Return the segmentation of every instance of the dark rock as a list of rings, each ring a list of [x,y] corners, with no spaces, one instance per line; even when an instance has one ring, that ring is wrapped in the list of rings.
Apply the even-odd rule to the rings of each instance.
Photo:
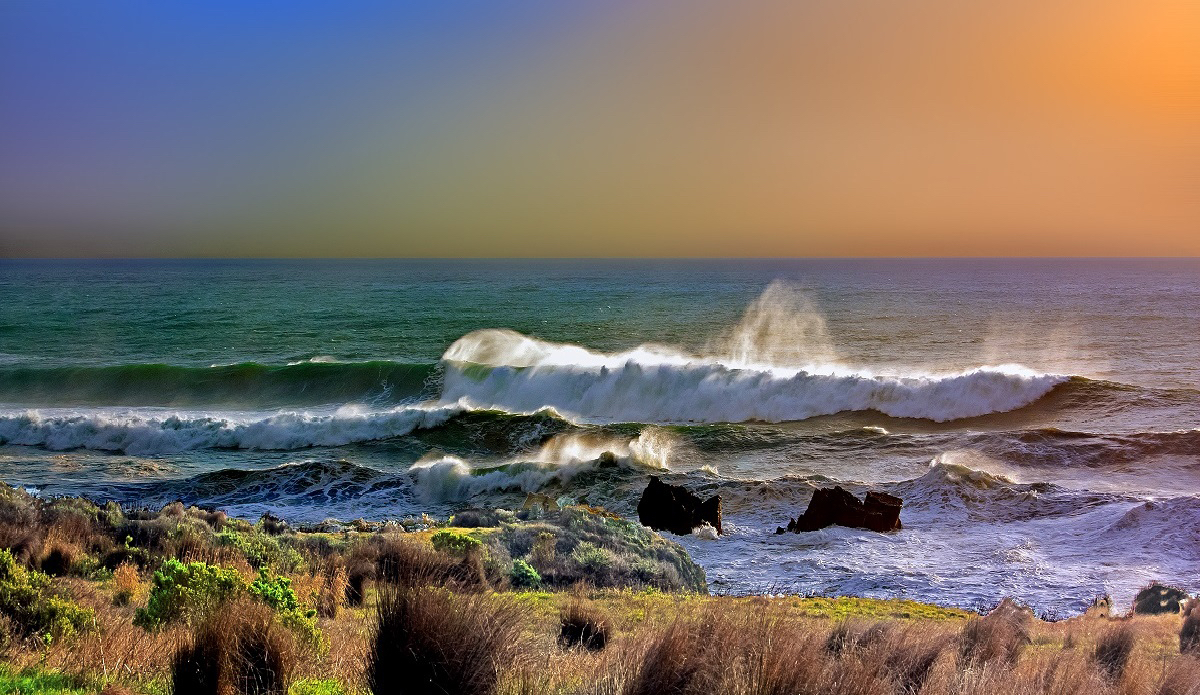
[[[1178,588],[1164,585],[1158,583],[1154,583],[1139,591],[1134,600],[1133,611],[1136,614],[1175,614],[1180,612],[1181,604],[1187,600],[1188,596],[1184,591]]]
[[[656,476],[651,476],[650,481],[643,493],[637,507],[640,523],[656,530],[665,530],[678,535],[689,535],[692,529],[706,523],[714,527],[718,534],[722,533],[721,516],[721,502],[719,494],[704,501],[683,487],[664,483]]]
[[[260,517],[259,524],[262,531],[270,535],[279,535],[290,532],[291,528],[287,522],[267,511]]]
[[[808,532],[835,525],[866,529],[879,532],[891,532],[902,528],[899,516],[903,500],[885,493],[869,491],[863,502],[840,486],[832,488],[821,488],[816,490],[804,514],[789,522],[785,530],[793,532]]]

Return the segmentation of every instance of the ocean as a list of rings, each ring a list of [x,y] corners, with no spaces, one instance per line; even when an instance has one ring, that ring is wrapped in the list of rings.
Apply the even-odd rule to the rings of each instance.
[[[630,517],[650,474],[723,500],[726,534],[718,539],[677,538],[705,568],[712,592],[852,594],[982,608],[1010,595],[1049,615],[1074,615],[1107,592],[1121,608],[1152,579],[1200,592],[1200,260],[740,260],[0,261],[0,479],[43,495],[80,495],[153,508],[178,499],[253,519],[267,511],[296,522],[452,514],[458,508],[520,505],[528,491],[600,506]],[[811,533],[775,535],[775,529],[803,511],[814,488],[836,484],[859,494],[874,488],[903,498],[902,531],[890,535],[837,527]],[[605,450],[617,455],[618,467],[596,465]]]

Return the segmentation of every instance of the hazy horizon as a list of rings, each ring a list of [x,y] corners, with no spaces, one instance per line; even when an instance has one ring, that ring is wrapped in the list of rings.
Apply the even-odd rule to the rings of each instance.
[[[940,0],[913,3],[756,0],[746,3],[521,1],[500,7],[474,0],[451,6],[371,2],[348,7],[317,2],[234,4],[43,3],[19,0],[0,5],[0,257],[559,257],[1182,257],[1200,255],[1200,20],[1187,0],[1048,0],[979,5]]]

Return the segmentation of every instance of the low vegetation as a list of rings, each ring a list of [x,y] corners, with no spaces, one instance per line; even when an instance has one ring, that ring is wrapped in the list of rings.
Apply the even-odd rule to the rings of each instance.
[[[270,516],[255,524],[176,503],[154,512],[73,500],[43,500],[0,486],[0,693],[356,695],[370,693],[625,695],[669,693],[923,695],[1085,695],[1200,695],[1200,606],[1156,588],[1147,603],[1159,613],[1045,622],[1010,600],[984,615],[909,601],[839,597],[709,596],[700,570],[677,544],[601,510],[574,506],[528,520],[498,509],[463,513],[449,524],[426,518],[303,531]],[[1182,613],[1160,611],[1170,599],[1180,602]]]

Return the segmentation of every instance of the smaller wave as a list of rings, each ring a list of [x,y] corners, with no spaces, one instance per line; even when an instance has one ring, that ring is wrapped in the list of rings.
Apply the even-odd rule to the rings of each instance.
[[[1126,434],[1107,434],[1062,430],[1055,428],[1041,428],[1016,432],[999,437],[991,434],[978,436],[976,446],[1001,460],[1028,466],[1051,466],[1101,468],[1117,467],[1156,456],[1196,456],[1200,451],[1200,429],[1193,429],[1157,432],[1138,432]]]
[[[1150,543],[1165,544],[1175,551],[1189,552],[1200,544],[1200,497],[1177,497],[1164,500],[1146,501],[1130,509],[1105,529],[1106,533],[1130,543]]]
[[[88,486],[82,489],[74,489],[71,483],[47,485],[42,492],[49,494],[80,494],[97,499],[114,499],[131,506],[157,508],[176,500],[191,504],[217,507],[251,515],[267,510],[289,517],[320,518],[336,513],[357,516],[376,510],[399,510],[410,497],[411,480],[405,475],[391,476],[381,471],[342,460],[308,460],[288,463],[260,469],[223,469],[175,480],[164,480]]]
[[[1011,477],[1008,471],[987,469],[996,464],[968,451],[953,451],[941,454],[933,459],[927,472],[914,480],[890,485],[888,491],[902,497],[907,515],[915,514],[932,523],[942,524],[955,520],[962,521],[1003,523],[1077,514],[1084,509],[1120,501],[1117,497],[1108,494],[1071,491],[1043,481],[1021,482]]]
[[[388,439],[409,434],[415,430],[442,426],[462,410],[453,406],[405,406],[378,412],[363,412],[355,408],[345,407],[329,414],[289,412],[263,416],[248,415],[154,414],[143,411],[45,414],[39,411],[27,411],[0,415],[0,444],[35,446],[57,451],[83,449],[141,455],[159,454],[198,449],[235,449],[290,450],[321,446],[335,446]]]
[[[428,390],[427,383],[436,375],[436,365],[387,361],[343,362],[320,356],[286,365],[272,365],[249,362],[201,367],[160,364],[137,364],[91,367],[55,367],[45,368],[0,366],[0,402],[34,405],[128,405],[159,406],[232,405],[263,407],[358,402],[398,402],[419,397]]]

